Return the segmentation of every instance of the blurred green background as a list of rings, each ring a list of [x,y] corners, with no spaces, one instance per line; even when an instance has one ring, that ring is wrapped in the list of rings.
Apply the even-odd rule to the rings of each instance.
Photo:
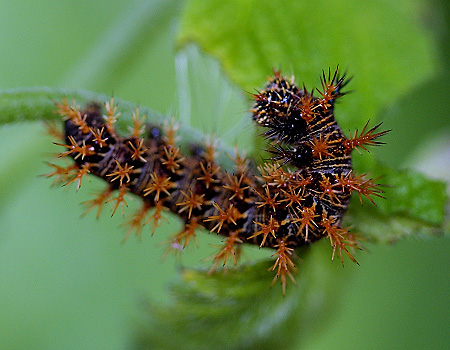
[[[120,215],[110,218],[106,212],[98,221],[93,214],[80,219],[83,207],[79,204],[102,186],[100,181],[85,182],[79,193],[73,188],[50,188],[51,181],[38,176],[49,171],[43,161],[51,161],[54,153],[59,151],[40,123],[5,125],[0,130],[0,305],[0,349],[127,349],[131,343],[141,300],[149,296],[155,300],[168,301],[166,285],[175,278],[180,261],[170,258],[161,263],[164,247],[160,245],[180,224],[175,220],[153,236],[145,234],[141,243],[132,237],[124,246],[119,243],[125,232]],[[241,118],[250,105],[246,95],[225,79],[217,62],[205,56],[193,46],[176,47],[181,15],[186,3],[178,1],[82,1],[38,2],[24,0],[19,2],[0,1],[0,89],[28,86],[50,86],[91,90],[113,95],[179,118],[208,133],[215,132],[231,144],[237,140],[229,126],[250,127],[248,121]],[[447,236],[432,239],[411,238],[390,246],[368,246],[370,253],[358,253],[359,266],[347,263],[344,270],[338,269],[346,283],[334,312],[325,314],[319,330],[299,340],[298,349],[391,349],[396,348],[429,349],[447,348],[450,341],[450,290],[448,260],[450,240]],[[436,44],[436,74],[406,95],[386,106],[380,116],[387,128],[394,129],[385,146],[376,150],[382,161],[398,167],[411,166],[449,181],[450,147],[450,101],[446,94],[450,89],[449,34],[450,13],[448,3],[429,1],[423,8],[424,25],[428,26]],[[213,250],[194,248],[184,254],[182,264],[208,266],[200,261]],[[201,237],[201,246],[219,242],[215,237]],[[139,204],[135,198],[127,212]]]

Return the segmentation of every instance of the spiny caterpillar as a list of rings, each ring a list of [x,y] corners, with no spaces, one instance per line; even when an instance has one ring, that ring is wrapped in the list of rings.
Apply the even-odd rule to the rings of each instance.
[[[319,96],[293,84],[293,78],[287,79],[277,71],[261,92],[254,95],[253,120],[260,126],[269,129],[263,133],[268,140],[272,158],[257,168],[247,159],[237,152],[234,158],[235,168],[230,174],[217,164],[215,145],[212,141],[202,146],[194,145],[188,150],[180,150],[176,134],[177,126],[173,123],[161,127],[145,123],[138,110],[132,115],[133,125],[130,136],[125,138],[118,135],[114,126],[119,114],[113,99],[105,103],[105,114],[99,104],[94,102],[82,109],[65,100],[57,104],[57,113],[65,119],[64,143],[55,143],[67,149],[59,157],[71,156],[75,163],[67,167],[51,164],[54,169],[47,177],[56,176],[57,181],[67,184],[77,181],[79,189],[83,177],[89,173],[104,179],[107,184],[106,189],[88,203],[88,210],[98,206],[98,216],[105,202],[114,203],[113,214],[126,204],[126,194],[133,194],[142,198],[142,206],[128,223],[130,228],[126,237],[133,231],[139,236],[144,223],[152,222],[154,232],[164,218],[163,212],[168,210],[177,215],[184,221],[184,228],[170,239],[170,248],[181,250],[191,241],[196,241],[196,230],[200,227],[224,236],[224,245],[214,257],[211,272],[221,263],[226,264],[231,258],[236,265],[242,243],[248,243],[275,249],[276,260],[270,270],[276,272],[273,283],[280,277],[284,294],[288,277],[295,283],[292,272],[297,271],[292,259],[294,249],[325,237],[329,239],[333,250],[332,259],[337,249],[342,260],[343,252],[356,262],[348,248],[358,248],[354,235],[341,226],[342,217],[347,208],[351,193],[356,191],[360,197],[365,196],[373,203],[371,196],[382,197],[382,192],[372,180],[352,172],[351,151],[355,148],[382,144],[376,139],[389,131],[376,132],[380,124],[368,130],[368,122],[361,132],[345,137],[334,117],[334,101],[345,94],[341,90],[346,84],[345,76],[339,77],[337,68],[334,74],[322,72]]]

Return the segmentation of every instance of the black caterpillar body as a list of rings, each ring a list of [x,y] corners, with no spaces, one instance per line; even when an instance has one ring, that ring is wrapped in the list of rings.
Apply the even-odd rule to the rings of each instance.
[[[345,77],[339,78],[337,71],[332,75],[330,71],[322,76],[322,88],[316,97],[305,88],[301,89],[277,72],[262,91],[254,96],[253,119],[259,126],[269,129],[263,133],[268,140],[272,159],[256,169],[249,161],[236,154],[235,169],[224,170],[216,163],[215,150],[212,143],[182,151],[178,145],[174,125],[163,128],[151,124],[144,125],[137,115],[133,116],[134,128],[131,137],[125,138],[116,133],[114,125],[117,115],[113,100],[106,103],[106,115],[98,103],[92,103],[82,110],[65,102],[58,104],[58,112],[65,120],[65,144],[59,144],[69,149],[62,156],[71,155],[76,164],[66,169],[54,167],[58,170],[48,175],[59,175],[68,183],[78,180],[80,185],[83,176],[89,173],[104,179],[109,188],[90,204],[101,207],[113,192],[117,193],[115,210],[126,202],[125,197],[130,193],[142,198],[143,206],[130,222],[132,228],[138,233],[148,214],[153,209],[151,217],[156,228],[165,209],[177,214],[184,222],[186,228],[172,238],[172,246],[184,247],[195,234],[195,229],[202,227],[227,237],[224,248],[215,256],[214,268],[220,260],[226,262],[230,255],[235,260],[242,242],[277,249],[277,259],[273,268],[281,278],[284,289],[286,278],[295,268],[291,258],[294,248],[308,244],[324,237],[329,238],[334,251],[344,252],[354,261],[347,248],[356,246],[353,236],[341,226],[342,217],[347,208],[351,193],[356,190],[360,196],[382,196],[376,184],[353,173],[350,153],[354,148],[381,144],[374,140],[388,131],[376,133],[379,124],[366,132],[367,124],[360,134],[346,139],[334,117],[334,104],[336,99],[343,95],[342,88],[346,84]]]

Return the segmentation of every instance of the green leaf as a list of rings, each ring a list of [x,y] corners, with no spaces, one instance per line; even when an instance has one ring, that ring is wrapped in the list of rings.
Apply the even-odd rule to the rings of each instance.
[[[318,85],[321,71],[339,64],[343,71],[347,70],[354,78],[349,89],[358,92],[346,98],[346,103],[339,106],[339,120],[345,128],[362,126],[369,118],[373,118],[380,109],[432,75],[436,61],[435,45],[429,32],[420,25],[421,1],[402,1],[388,2],[379,0],[370,2],[321,0],[317,1],[285,0],[282,4],[276,1],[234,0],[227,1],[213,0],[194,0],[189,2],[184,14],[179,41],[181,45],[193,41],[197,43],[208,53],[219,59],[231,79],[250,92],[262,86],[273,68],[282,69],[286,74],[295,73],[299,84],[305,82],[309,88]]]
[[[446,184],[441,181],[432,180],[417,172],[410,170],[406,170],[394,171],[387,168],[383,168],[384,177],[379,181],[386,181],[389,187],[385,189],[387,200],[379,202],[378,206],[381,212],[386,215],[398,214],[402,214],[408,217],[416,219],[428,224],[437,226],[443,223],[445,212],[445,205],[447,201],[446,188]]]
[[[358,196],[353,196],[349,209],[345,216],[345,223],[350,226],[366,240],[377,243],[392,243],[408,236],[429,236],[449,232],[449,221],[445,211],[448,199],[446,182],[430,179],[420,173],[410,170],[395,170],[377,163],[372,168],[372,177],[379,177],[378,182],[386,185],[383,187],[385,199],[376,199],[377,206],[373,206],[369,201],[363,199],[364,207],[359,202]]]
[[[147,349],[159,348],[210,349],[213,344],[221,349],[272,349],[280,347],[289,348],[295,345],[295,339],[306,335],[316,326],[321,314],[332,305],[340,289],[339,280],[344,276],[330,267],[330,248],[328,242],[323,242],[312,249],[304,249],[298,252],[302,260],[297,259],[296,264],[299,271],[296,277],[297,285],[288,284],[286,296],[282,295],[279,283],[269,287],[274,274],[266,272],[274,262],[265,260],[254,264],[241,266],[226,273],[218,272],[208,275],[205,270],[181,269],[181,278],[173,284],[171,289],[172,301],[169,306],[161,306],[147,301],[145,314],[142,320],[142,327],[138,337],[139,341],[138,348]],[[334,264],[334,268],[340,268],[339,264]]]

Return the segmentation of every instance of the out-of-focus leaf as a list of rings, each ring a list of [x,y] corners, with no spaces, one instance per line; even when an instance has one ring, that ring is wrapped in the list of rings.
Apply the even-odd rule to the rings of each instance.
[[[109,30],[105,32],[87,53],[66,75],[63,81],[63,87],[68,85],[78,87],[82,86],[89,89],[97,90],[99,86],[107,86],[113,81],[117,81],[117,74],[123,75],[125,71],[133,68],[137,65],[137,61],[142,57],[144,47],[152,45],[164,32],[163,28],[167,26],[178,13],[183,1],[179,0],[140,0],[129,6],[128,10],[119,21],[111,23]],[[110,85],[113,89],[115,85]]]
[[[338,295],[340,287],[338,281],[343,276],[330,267],[330,246],[323,242],[310,249],[298,251],[302,259],[296,261],[299,272],[296,276],[297,286],[289,285],[285,296],[282,295],[279,283],[270,288],[273,274],[266,271],[274,262],[266,260],[255,264],[242,266],[227,273],[219,272],[207,275],[206,271],[187,269],[181,271],[181,277],[171,288],[173,304],[166,306],[147,304],[145,316],[142,321],[145,326],[140,332],[138,348],[152,349],[157,348],[174,349],[178,348],[189,349],[260,349],[289,348],[295,344],[295,339],[308,333],[314,326],[325,307],[330,307],[335,300],[333,296]],[[334,264],[336,268],[340,268],[339,264]]]
[[[305,82],[309,88],[319,85],[318,77],[322,70],[340,64],[343,71],[348,70],[353,79],[350,89],[358,92],[346,98],[346,103],[339,107],[339,118],[345,128],[355,128],[374,116],[380,109],[432,75],[436,61],[435,48],[431,35],[421,24],[422,1],[404,1],[388,2],[379,0],[370,2],[321,0],[317,1],[285,0],[282,4],[275,1],[235,0],[228,1],[212,0],[193,0],[188,3],[183,19],[180,37],[180,44],[192,41],[196,42],[207,52],[219,59],[228,75],[248,92],[262,87],[266,77],[275,68],[295,74],[299,83]]]

